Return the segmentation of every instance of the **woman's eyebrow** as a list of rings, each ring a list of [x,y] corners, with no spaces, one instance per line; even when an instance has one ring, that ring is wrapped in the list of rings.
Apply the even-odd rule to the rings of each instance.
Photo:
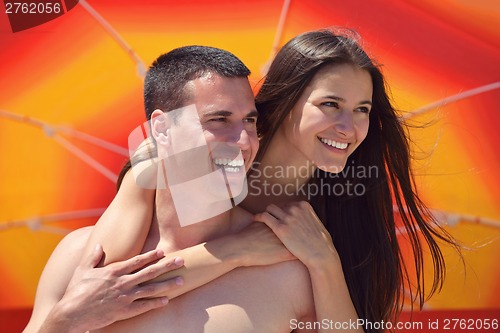
[[[345,99],[334,95],[328,95],[323,97],[324,98],[326,98],[334,100],[341,102],[345,102]]]
[[[328,95],[323,97],[326,98],[345,103],[347,101],[343,98],[333,95]],[[367,104],[371,106],[372,104],[373,103],[369,100],[365,100],[358,103],[359,104]]]

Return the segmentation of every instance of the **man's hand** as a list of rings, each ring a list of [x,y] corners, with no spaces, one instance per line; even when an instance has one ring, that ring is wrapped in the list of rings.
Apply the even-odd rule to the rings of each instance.
[[[48,332],[84,332],[105,327],[116,321],[130,318],[167,304],[169,299],[165,297],[155,297],[155,295],[167,292],[184,283],[181,277],[176,277],[166,281],[145,285],[141,284],[160,275],[180,267],[184,264],[181,258],[157,261],[164,257],[162,250],[154,250],[134,257],[126,261],[113,263],[101,268],[96,268],[103,255],[103,248],[98,244],[95,250],[88,258],[84,258],[76,270],[62,299],[54,307],[41,329],[39,333]]]

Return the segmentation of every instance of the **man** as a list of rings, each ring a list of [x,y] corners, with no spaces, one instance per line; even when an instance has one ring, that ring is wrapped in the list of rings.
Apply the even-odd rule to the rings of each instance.
[[[118,322],[102,330],[113,332],[201,332],[289,332],[291,319],[305,320],[314,318],[312,296],[308,272],[298,261],[288,261],[276,265],[228,269],[229,273],[207,285],[173,299],[170,306],[131,319]],[[148,118],[153,116],[152,128],[159,150],[167,134],[160,121],[154,121],[159,114],[158,110],[172,110],[193,103],[196,107],[207,142],[223,142],[237,146],[242,151],[243,163],[247,169],[251,165],[257,149],[257,138],[255,126],[256,112],[251,89],[247,79],[249,71],[238,59],[224,51],[205,47],[188,47],[175,50],[159,58],[148,72],[145,85],[145,101]],[[221,214],[197,224],[181,227],[177,213],[172,204],[172,193],[168,190],[157,190],[155,197],[155,217],[141,251],[157,248],[170,253],[247,229],[247,235],[263,226],[247,227],[252,221],[252,217],[238,210]],[[270,259],[265,264],[286,260],[282,250],[281,259]],[[171,290],[170,298],[180,293],[175,289]],[[87,329],[99,328],[105,325],[90,325]],[[213,249],[206,246],[209,252],[216,253]],[[185,274],[185,282],[191,283]]]

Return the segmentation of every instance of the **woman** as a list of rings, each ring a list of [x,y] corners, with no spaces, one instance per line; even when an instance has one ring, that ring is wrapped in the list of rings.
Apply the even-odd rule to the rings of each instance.
[[[256,215],[256,219],[267,224],[293,255],[304,263],[310,273],[318,320],[331,318],[334,312],[344,312],[346,318],[358,317],[372,323],[393,320],[402,305],[402,292],[408,281],[413,280],[408,274],[397,239],[393,207],[393,199],[401,215],[401,220],[412,246],[415,269],[416,288],[410,291],[413,298],[423,304],[423,249],[428,246],[434,263],[434,279],[430,294],[440,289],[444,276],[444,260],[435,239],[455,245],[451,237],[436,224],[417,195],[411,173],[409,146],[403,126],[388,98],[383,77],[379,69],[352,37],[338,35],[326,30],[305,33],[292,39],[278,53],[256,98],[260,147],[256,165],[250,174],[250,194],[241,206]],[[368,332],[379,330],[365,325],[364,329]],[[210,270],[225,263],[214,263]],[[187,273],[184,280],[187,287],[189,280]]]
[[[423,250],[428,247],[434,264],[434,278],[429,296],[441,288],[445,273],[443,256],[436,242],[437,238],[457,248],[456,243],[435,221],[417,195],[410,167],[410,148],[403,124],[389,101],[383,76],[378,67],[362,49],[353,37],[339,36],[328,30],[305,33],[296,37],[285,45],[276,56],[264,82],[256,97],[256,105],[259,112],[258,131],[261,138],[259,151],[256,161],[260,161],[253,178],[262,184],[263,169],[281,170],[290,165],[310,171],[267,179],[269,188],[278,183],[292,183],[296,187],[287,189],[303,199],[305,193],[300,189],[319,190],[319,194],[310,196],[310,203],[332,237],[333,243],[323,232],[305,233],[294,223],[278,223],[279,217],[290,218],[288,214],[274,205],[267,208],[268,213],[258,216],[269,225],[292,253],[304,262],[311,253],[298,247],[302,242],[323,244],[319,253],[330,252],[340,257],[345,278],[358,316],[372,322],[393,320],[402,305],[404,288],[415,280],[415,288],[409,291],[413,300],[418,299],[420,306],[424,303]],[[326,84],[333,82],[325,79],[325,71],[339,69],[352,75],[369,75],[373,89],[370,100],[349,100],[343,96],[334,95],[338,86],[327,90],[318,80],[323,79]],[[251,212],[258,212],[271,203],[282,205],[288,203],[290,195],[259,197],[250,195],[243,206]],[[397,228],[405,231],[412,246],[416,277],[409,276],[397,238]],[[396,224],[393,211],[393,201],[398,206],[402,227]],[[324,156],[330,148],[330,165]],[[319,266],[329,265],[323,260]],[[350,96],[347,90],[340,93]],[[322,230],[318,222],[316,228]]]

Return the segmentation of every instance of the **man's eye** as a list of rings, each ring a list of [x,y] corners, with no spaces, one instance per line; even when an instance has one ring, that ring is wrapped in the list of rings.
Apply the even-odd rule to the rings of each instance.
[[[246,118],[245,117],[244,122],[249,123],[256,123],[257,119],[254,117],[250,118]]]
[[[209,119],[209,122],[225,122],[226,120],[226,118],[222,117],[218,117],[220,118],[213,118]]]

